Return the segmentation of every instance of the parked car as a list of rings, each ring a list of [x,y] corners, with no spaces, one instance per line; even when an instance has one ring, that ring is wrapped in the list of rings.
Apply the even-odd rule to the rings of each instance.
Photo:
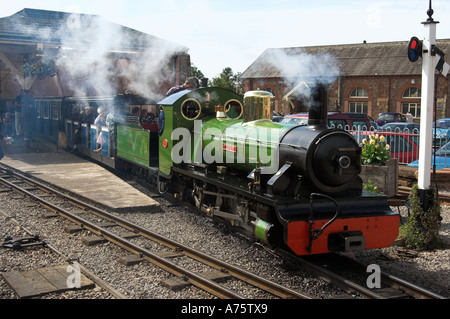
[[[347,130],[361,130],[365,131],[369,130],[373,127],[370,120],[369,115],[361,113],[341,112],[328,112],[328,125],[331,127],[339,128]],[[308,112],[303,112],[305,113],[300,113],[288,115],[285,116],[281,123],[285,124],[300,125],[308,125]]]
[[[275,122],[280,122],[282,121],[284,117],[279,115],[274,115],[272,121]]]
[[[390,123],[383,125],[380,129],[380,130],[385,131],[389,131],[393,132],[397,131],[398,132],[402,132],[419,133],[420,131],[420,124],[413,123],[397,122],[392,122],[394,123]]]
[[[380,127],[388,123],[397,122],[407,122],[407,120],[406,116],[400,113],[386,112],[382,112],[384,113],[380,113],[378,117],[377,122]]]
[[[450,124],[450,118],[444,118],[437,120],[433,125],[433,138],[436,131],[436,138],[434,141],[434,145],[437,149],[449,142],[450,138],[450,132],[449,134]]]
[[[304,112],[306,113],[301,113],[286,115],[284,117],[281,121],[280,123],[284,124],[295,125],[307,125],[308,123],[308,113]]]
[[[435,152],[434,156],[432,156],[431,163],[431,168],[433,168],[435,163],[436,165],[436,169],[449,168],[450,168],[450,142],[449,142]],[[412,167],[418,167],[419,163],[419,159],[408,164],[407,166]]]
[[[372,127],[377,130],[378,130],[379,126],[378,124],[372,117],[368,116],[369,120],[370,120],[371,126]]]
[[[409,163],[418,159],[419,155],[419,142],[420,138],[418,133],[392,132],[393,133],[385,132],[380,132],[379,135],[384,135],[386,139],[388,144],[390,145],[391,155],[392,158],[397,158],[400,164],[405,164]]]

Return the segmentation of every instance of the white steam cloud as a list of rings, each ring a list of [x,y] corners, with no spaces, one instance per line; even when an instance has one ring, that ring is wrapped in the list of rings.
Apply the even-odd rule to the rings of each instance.
[[[287,83],[288,87],[297,88],[292,92],[292,96],[301,97],[309,96],[310,90],[318,84],[331,84],[336,80],[340,73],[339,62],[334,56],[324,51],[314,54],[310,54],[304,51],[300,51],[297,49],[269,49],[260,57],[260,62],[266,70],[273,77],[280,77]],[[305,82],[308,85],[298,85]]]
[[[55,61],[58,72],[58,81],[63,90],[62,95],[87,96],[110,96],[122,93],[128,90],[154,100],[158,100],[165,92],[160,91],[161,86],[170,87],[172,83],[172,69],[173,57],[187,50],[170,42],[105,20],[99,16],[91,15],[49,12],[47,19],[58,20],[60,25],[59,30],[34,24],[33,20],[18,19],[22,25],[16,25],[18,32],[40,39],[44,42],[61,43],[58,47],[44,45],[41,54]]]
[[[61,40],[61,46],[56,63],[61,75],[63,75],[67,86],[78,96],[91,95],[112,95],[114,88],[109,80],[111,68],[111,63],[107,57],[110,51],[119,44],[119,37],[113,37],[114,34],[120,35],[119,28],[114,25],[107,26],[102,20],[94,17],[88,19],[77,14],[72,14],[66,19],[66,24],[61,27],[58,35]]]

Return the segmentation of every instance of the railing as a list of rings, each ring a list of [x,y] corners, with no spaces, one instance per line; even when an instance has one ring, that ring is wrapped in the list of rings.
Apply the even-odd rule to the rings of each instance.
[[[368,139],[370,135],[377,134],[385,137],[387,143],[390,147],[392,158],[397,158],[400,164],[414,166],[418,167],[419,153],[419,148],[420,134],[419,130],[415,129],[411,131],[407,129],[403,131],[399,129],[392,130],[388,129],[384,130],[376,129],[372,127],[368,129],[364,126],[344,127],[339,126],[337,127],[349,131],[361,146],[364,139]],[[437,128],[436,133],[436,140],[433,135],[433,147],[429,151],[437,156],[432,156],[432,167],[435,160],[437,169],[444,168],[450,168],[450,142],[450,138],[442,134],[444,132]]]

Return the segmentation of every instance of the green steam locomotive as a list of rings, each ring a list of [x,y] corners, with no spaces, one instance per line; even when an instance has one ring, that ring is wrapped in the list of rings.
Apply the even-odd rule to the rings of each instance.
[[[180,91],[157,102],[134,101],[132,96],[118,96],[113,100],[117,116],[113,127],[108,130],[101,153],[94,153],[90,144],[99,134],[89,130],[85,154],[119,169],[128,168],[157,186],[161,193],[170,192],[175,196],[194,205],[209,217],[226,223],[249,237],[275,247],[285,247],[299,255],[318,254],[336,251],[353,251],[391,246],[398,234],[399,215],[391,210],[385,196],[363,191],[359,175],[361,168],[361,149],[353,136],[343,130],[327,128],[327,101],[326,88],[320,85],[312,89],[308,125],[296,126],[272,122],[272,94],[264,91],[251,91],[242,96],[226,89],[209,87]],[[128,109],[137,105],[144,109],[153,111],[154,122],[146,126],[133,116],[119,116],[121,109]]]

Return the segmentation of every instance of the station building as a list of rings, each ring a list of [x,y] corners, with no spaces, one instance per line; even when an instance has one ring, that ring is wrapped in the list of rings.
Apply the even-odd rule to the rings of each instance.
[[[99,16],[32,9],[24,9],[10,16],[0,18],[0,98],[2,105],[2,113],[9,108],[21,91],[31,91],[34,98],[77,96],[112,96],[129,91],[146,96],[150,98],[165,94],[173,85],[182,83],[190,73],[190,58],[186,47],[162,39],[130,28],[107,21]],[[60,104],[44,104],[38,112],[47,116],[59,117],[60,112]]]
[[[328,106],[330,111],[353,112],[361,112],[367,114],[376,120],[380,112],[394,112],[405,113],[410,112],[414,117],[415,123],[420,121],[422,67],[421,59],[414,63],[410,62],[407,56],[408,41],[397,42],[373,43],[321,46],[267,49],[242,73],[241,78],[244,92],[260,89],[270,91],[274,96],[274,110],[284,115],[294,113],[307,111],[304,101],[296,92],[301,89],[301,80],[307,78],[312,79],[326,76],[335,77],[328,93]],[[449,79],[439,75],[437,85],[437,118],[450,117],[449,92]],[[437,40],[437,47],[449,56],[450,52],[450,40]],[[300,75],[296,74],[297,62],[303,59],[305,61],[300,70]]]

